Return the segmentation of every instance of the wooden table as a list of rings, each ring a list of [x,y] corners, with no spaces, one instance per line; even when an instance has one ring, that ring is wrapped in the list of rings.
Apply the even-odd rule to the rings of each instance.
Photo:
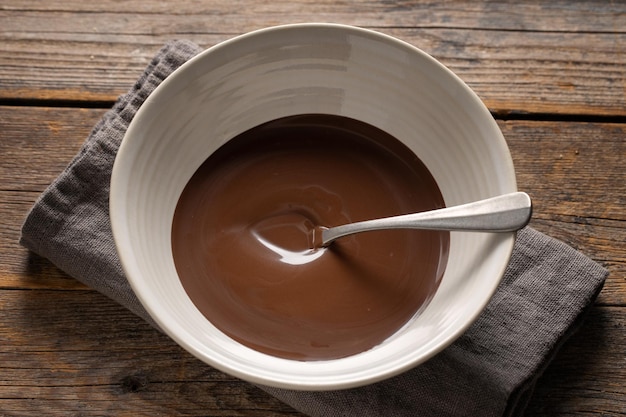
[[[626,414],[626,178],[626,2],[569,0],[533,1],[386,1],[340,2],[336,0],[172,1],[141,0],[85,2],[81,0],[3,0],[0,4],[0,416],[83,415],[129,415],[296,416],[300,414],[256,388],[207,367],[139,319],[110,300],[70,278],[46,260],[27,252],[17,244],[23,218],[41,191],[63,170],[99,118],[132,84],[164,41],[183,37],[205,47],[250,30],[283,23],[323,21],[351,24],[379,30],[413,43],[446,64],[477,92],[496,117],[510,146],[518,174],[519,187],[533,196],[536,208],[532,226],[575,247],[609,269],[610,275],[583,328],[564,346],[540,380],[528,411],[528,416],[614,416]]]

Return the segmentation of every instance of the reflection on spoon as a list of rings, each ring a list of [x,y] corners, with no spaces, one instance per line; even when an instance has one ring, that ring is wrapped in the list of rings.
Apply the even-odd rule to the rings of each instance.
[[[258,222],[251,227],[251,233],[259,243],[279,256],[279,261],[293,265],[302,265],[313,261],[319,258],[324,253],[323,249],[319,248],[319,242],[321,238],[321,229],[315,226],[313,222],[305,216],[297,212],[280,214],[266,218]]]

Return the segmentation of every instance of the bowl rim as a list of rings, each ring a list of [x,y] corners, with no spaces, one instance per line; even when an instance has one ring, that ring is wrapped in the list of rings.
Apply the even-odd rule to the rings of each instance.
[[[408,49],[422,58],[427,60],[456,80],[458,85],[484,115],[493,118],[485,105],[471,88],[446,66],[427,53],[407,42],[381,32],[349,25],[334,23],[317,23],[313,22],[281,25],[258,29],[221,42],[204,50],[184,63],[159,84],[152,93],[148,96],[131,121],[120,145],[112,171],[110,187],[109,212],[114,241],[125,274],[132,289],[144,308],[160,329],[181,346],[204,362],[226,373],[251,382],[274,387],[301,390],[328,390],[352,388],[380,381],[409,370],[417,365],[414,360],[400,362],[396,361],[382,372],[344,378],[311,379],[296,381],[291,377],[276,373],[257,375],[249,371],[247,366],[234,367],[229,363],[222,362],[209,357],[186,339],[157,311],[152,308],[151,301],[143,296],[143,283],[136,280],[136,273],[133,263],[128,241],[124,239],[126,220],[117,215],[124,194],[121,190],[129,169],[123,165],[130,147],[129,140],[141,126],[142,114],[149,112],[158,101],[159,94],[175,81],[174,75],[181,74],[215,52],[247,39],[268,33],[287,30],[327,29],[340,30],[367,37],[382,39]],[[481,306],[469,316],[464,325],[457,328],[441,343],[421,357],[420,364],[439,353],[455,341],[473,324],[491,299],[499,284],[509,263],[515,239],[515,233],[504,234],[507,246],[506,251],[508,257],[504,259],[498,271],[498,279],[494,278]],[[511,191],[517,190],[514,166],[509,153],[507,160],[502,162],[508,171],[512,173],[513,182]],[[500,131],[500,137],[507,149],[506,141]]]

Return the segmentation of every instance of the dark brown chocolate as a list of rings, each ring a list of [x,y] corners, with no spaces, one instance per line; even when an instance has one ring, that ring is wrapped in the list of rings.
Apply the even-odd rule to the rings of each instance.
[[[179,200],[172,227],[172,247],[176,267],[184,288],[197,307],[214,325],[234,339],[256,350],[280,357],[302,360],[320,360],[344,357],[364,351],[378,345],[404,325],[434,294],[446,266],[449,243],[449,232],[405,230],[367,232],[339,239],[327,248],[313,248],[313,232],[316,226],[332,226],[358,221],[441,208],[444,202],[437,184],[421,161],[395,138],[372,126],[349,118],[325,115],[302,115],[277,120],[249,130],[225,144],[201,166],[188,184]]]

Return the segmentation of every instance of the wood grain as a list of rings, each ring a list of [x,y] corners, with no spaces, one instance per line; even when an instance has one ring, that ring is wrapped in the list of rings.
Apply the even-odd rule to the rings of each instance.
[[[626,2],[589,0],[517,1],[406,0],[343,2],[332,0],[177,0],[101,0],[93,3],[80,0],[5,0],[0,3],[0,416],[82,415],[115,416],[234,416],[305,417],[256,387],[226,375],[198,361],[165,336],[111,300],[77,282],[48,261],[19,247],[20,226],[31,205],[72,159],[91,130],[114,100],[132,85],[161,45],[174,38],[186,38],[205,48],[251,30],[284,23],[322,21],[351,24],[381,31],[416,45],[448,66],[476,91],[496,117],[508,143],[518,174],[518,186],[533,197],[535,210],[531,226],[566,243],[607,267],[611,275],[579,331],[563,347],[539,380],[526,416],[626,416],[626,250],[626,184],[623,165],[626,149]]]
[[[539,380],[525,416],[623,416],[626,411],[626,386],[622,383],[626,378],[626,367],[623,366],[626,349],[626,316],[623,309],[612,307],[598,307],[593,309],[583,326],[564,346]]]
[[[94,291],[7,291],[0,300],[0,385],[0,415],[48,415],[52,411],[61,415],[77,415],[85,412],[91,415],[176,416],[189,415],[236,416],[294,416],[298,414],[252,385],[239,381],[201,363],[141,320]]]
[[[540,5],[526,5],[510,2],[493,3],[441,2],[362,2],[348,3],[331,1],[277,2],[225,2],[221,1],[162,3],[155,5],[151,1],[117,2],[25,2],[13,0],[4,2],[0,9],[0,101],[28,100],[111,101],[126,90],[161,45],[174,38],[186,38],[206,48],[241,33],[272,25],[309,21],[328,21],[372,28],[400,38],[428,52],[448,66],[472,87],[494,112],[512,114],[543,113],[626,117],[626,54],[626,4],[619,2],[599,7],[592,2],[558,2]]]
[[[517,173],[519,188],[528,192],[533,199],[534,210],[531,226],[570,245],[586,254],[609,269],[611,275],[600,297],[602,303],[626,305],[626,252],[623,247],[626,240],[626,182],[623,169],[619,169],[626,154],[626,124],[610,124],[520,121],[499,122],[510,147]]]

